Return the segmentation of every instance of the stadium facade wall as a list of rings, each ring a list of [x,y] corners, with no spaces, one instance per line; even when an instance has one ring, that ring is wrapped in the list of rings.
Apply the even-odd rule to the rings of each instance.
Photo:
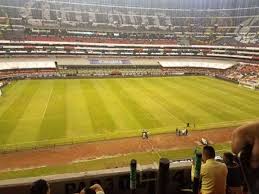
[[[130,185],[130,167],[125,167],[123,168],[109,169],[105,170],[66,174],[41,177],[25,178],[9,180],[0,181],[0,193],[5,194],[11,194],[15,193],[24,194],[28,194],[30,187],[31,183],[36,180],[42,178],[46,179],[50,184],[51,189],[51,193],[56,194],[72,194],[78,192],[81,188],[85,186],[89,186],[95,183],[98,183],[102,185],[104,189],[106,194],[131,194]],[[168,193],[172,193],[176,194],[181,193],[181,189],[191,188],[191,173],[190,171],[191,167],[191,163],[189,159],[184,161],[177,161],[170,164],[170,169],[169,182],[167,187]],[[136,194],[155,194],[158,171],[158,164],[154,163],[155,164],[146,165],[142,166],[138,164],[137,171],[137,189]]]

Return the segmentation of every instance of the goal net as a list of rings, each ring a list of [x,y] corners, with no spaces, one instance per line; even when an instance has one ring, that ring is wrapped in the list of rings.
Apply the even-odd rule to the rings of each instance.
[[[240,83],[239,81],[239,86],[245,87],[250,89],[255,90],[257,85],[257,84],[251,82],[247,82],[241,81]]]

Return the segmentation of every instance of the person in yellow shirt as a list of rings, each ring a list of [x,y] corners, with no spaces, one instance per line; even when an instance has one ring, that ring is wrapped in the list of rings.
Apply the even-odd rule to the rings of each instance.
[[[226,184],[228,169],[227,171],[227,166],[223,163],[219,162],[214,159],[215,157],[215,151],[213,147],[211,146],[204,146],[202,155],[202,159],[204,163],[201,167],[201,171],[200,175],[201,181],[201,191],[200,189],[201,194],[226,194]]]

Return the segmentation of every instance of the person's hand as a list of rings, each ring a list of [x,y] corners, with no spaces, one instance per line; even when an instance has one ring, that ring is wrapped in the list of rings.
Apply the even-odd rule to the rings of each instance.
[[[103,191],[102,187],[98,184],[95,184],[93,185],[89,188],[95,191],[95,192],[102,191]]]
[[[82,189],[79,194],[85,194],[85,191],[86,190]]]
[[[250,160],[250,164],[252,168],[258,168],[259,166],[259,122],[255,122],[255,123],[248,124],[240,127],[234,130],[232,136],[232,149],[233,153],[237,154],[241,152],[241,150],[245,148],[247,145],[251,145],[252,147],[252,154]]]

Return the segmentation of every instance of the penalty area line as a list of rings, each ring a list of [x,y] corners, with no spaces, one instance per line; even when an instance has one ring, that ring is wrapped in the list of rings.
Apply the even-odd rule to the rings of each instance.
[[[46,105],[45,106],[44,111],[42,117],[42,119],[44,119],[48,105],[53,92],[53,88],[52,86],[51,92],[49,94]]]

